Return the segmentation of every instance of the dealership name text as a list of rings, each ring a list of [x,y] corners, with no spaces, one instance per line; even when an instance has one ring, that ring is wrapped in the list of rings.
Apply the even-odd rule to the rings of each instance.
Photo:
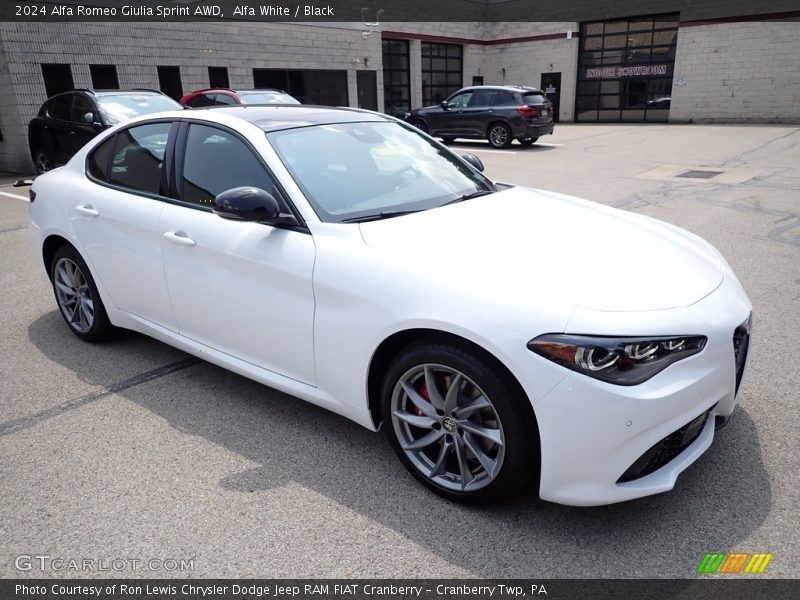
[[[544,585],[533,584],[527,587],[500,584],[490,585],[438,584],[433,590],[414,585],[327,584],[281,585],[236,584],[230,585],[204,585],[192,584],[172,585],[130,584],[124,583],[108,585],[91,585],[58,583],[49,585],[34,585],[16,584],[14,593],[18,596],[30,595],[45,596],[48,592],[53,596],[75,596],[102,597],[100,595],[173,596],[179,593],[199,598],[219,596],[268,597],[291,597],[303,595],[368,596],[420,596],[425,592],[434,592],[438,595],[481,595],[485,597],[519,597],[529,595],[548,595]]]

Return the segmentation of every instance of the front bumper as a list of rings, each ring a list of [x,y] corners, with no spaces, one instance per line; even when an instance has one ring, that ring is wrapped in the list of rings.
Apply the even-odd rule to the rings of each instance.
[[[753,308],[735,277],[726,274],[724,283],[709,296],[689,307],[643,313],[602,313],[578,309],[570,321],[569,331],[602,335],[706,335],[709,341],[702,352],[672,365],[641,385],[626,387],[609,384],[572,372],[534,405],[540,431],[542,461],[540,491],[542,499],[564,504],[586,506],[614,503],[667,491],[674,487],[678,476],[707,450],[713,441],[716,422],[725,420],[735,409],[737,390],[737,370],[740,378],[745,367],[746,355],[738,365],[734,356],[734,333],[748,318]]]

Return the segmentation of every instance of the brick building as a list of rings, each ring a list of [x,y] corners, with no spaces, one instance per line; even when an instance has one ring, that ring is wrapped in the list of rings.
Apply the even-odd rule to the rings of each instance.
[[[341,22],[294,24],[247,22],[82,22],[76,23],[0,22],[0,171],[30,172],[27,124],[47,96],[69,88],[156,88],[172,96],[212,85],[236,88],[279,87],[309,103],[358,106],[400,115],[411,107],[436,103],[464,85],[509,83],[541,86],[556,104],[561,122],[726,122],[737,123],[800,122],[800,12],[797,0],[765,0],[757,5],[736,1],[642,0],[638,2],[572,2],[567,6],[541,10],[541,2],[486,0],[480,20],[457,22],[385,22],[367,36],[362,22]]]

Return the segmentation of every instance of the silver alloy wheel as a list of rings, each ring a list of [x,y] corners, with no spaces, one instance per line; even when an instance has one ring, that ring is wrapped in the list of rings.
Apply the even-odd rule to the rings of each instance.
[[[454,368],[438,364],[426,364],[413,367],[400,377],[393,390],[391,401],[391,412],[395,435],[406,456],[421,474],[446,489],[467,492],[478,490],[490,484],[500,472],[505,454],[505,438],[501,422],[491,400],[472,380]]]
[[[80,268],[75,262],[68,258],[60,258],[56,264],[54,271],[54,285],[59,306],[71,327],[79,333],[86,333],[91,329],[94,322],[94,306],[90,288],[87,281]]]
[[[501,147],[505,145],[508,141],[509,137],[509,133],[507,129],[504,125],[495,125],[490,131],[489,137],[492,145],[497,147]]]
[[[41,151],[37,153],[35,161],[35,167],[37,174],[42,174],[49,171],[53,168],[50,160],[45,152]]]

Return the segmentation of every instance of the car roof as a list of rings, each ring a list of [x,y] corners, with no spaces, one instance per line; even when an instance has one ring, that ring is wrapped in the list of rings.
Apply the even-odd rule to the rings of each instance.
[[[188,118],[195,114],[206,114],[214,120],[213,116],[220,115],[237,118],[252,124],[266,132],[318,125],[361,122],[394,122],[395,119],[382,114],[360,109],[340,107],[305,105],[227,105],[215,107],[205,107],[191,111],[191,115],[181,114],[181,118]]]
[[[193,91],[186,95],[207,93],[210,92],[221,92],[244,93],[257,93],[272,92],[274,93],[289,94],[282,90],[275,88],[245,89],[235,89],[224,87],[217,87],[213,88],[206,88]]]
[[[527,92],[537,92],[541,93],[541,89],[530,86],[512,85],[486,85],[482,86],[472,86],[464,88],[459,91],[464,91],[466,90],[471,91],[483,89],[492,90],[500,90],[520,92],[520,91]]]

